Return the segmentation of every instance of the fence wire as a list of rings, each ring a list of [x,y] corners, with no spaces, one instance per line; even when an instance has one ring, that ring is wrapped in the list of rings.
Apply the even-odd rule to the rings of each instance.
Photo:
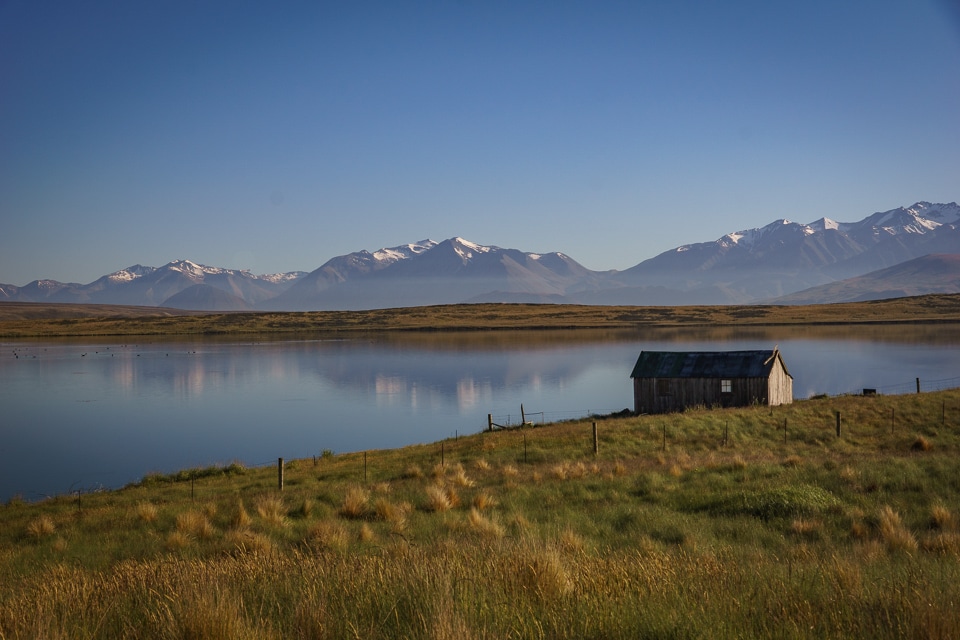
[[[960,387],[960,377],[947,378],[935,380],[915,379],[913,381],[880,386],[875,388],[876,393],[884,395],[902,395],[918,392],[928,392],[941,391]],[[859,389],[848,393],[839,395],[858,395],[863,391]]]

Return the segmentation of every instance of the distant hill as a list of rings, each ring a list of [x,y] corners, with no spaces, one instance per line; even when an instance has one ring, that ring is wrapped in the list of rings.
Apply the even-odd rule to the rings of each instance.
[[[960,293],[960,254],[932,254],[860,276],[815,287],[774,299],[771,303],[798,305],[825,303],[852,302],[913,296],[937,293]]]
[[[203,284],[196,284],[166,299],[161,306],[170,308],[190,310],[223,311],[239,311],[252,310],[252,306],[247,303],[244,299],[226,292],[211,285]]]

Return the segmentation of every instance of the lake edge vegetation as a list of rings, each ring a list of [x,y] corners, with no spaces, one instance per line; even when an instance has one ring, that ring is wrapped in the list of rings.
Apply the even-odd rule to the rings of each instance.
[[[0,508],[0,638],[340,638],[897,637],[958,638],[960,593],[960,389],[919,394],[814,398],[778,407],[706,408],[655,416],[618,415],[468,435],[392,450],[340,453],[325,451],[283,464],[283,490],[277,468],[230,465],[152,475],[119,490],[57,496],[34,504],[12,499]]]

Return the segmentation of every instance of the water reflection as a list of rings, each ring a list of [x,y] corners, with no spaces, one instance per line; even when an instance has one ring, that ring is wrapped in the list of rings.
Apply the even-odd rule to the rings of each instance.
[[[0,354],[0,389],[5,445],[0,451],[0,500],[20,491],[29,498],[68,491],[71,486],[120,485],[153,470],[170,471],[185,467],[237,460],[250,464],[307,456],[328,448],[340,452],[432,441],[484,428],[487,414],[518,417],[521,402],[529,414],[541,413],[547,419],[621,410],[632,406],[632,387],[628,376],[640,350],[768,349],[779,343],[799,398],[877,388],[883,393],[910,392],[916,377],[932,381],[960,376],[960,324],[826,327],[666,328],[623,331],[537,331],[397,334],[360,336],[352,339],[249,342],[213,339],[115,344],[75,340],[3,343]]]

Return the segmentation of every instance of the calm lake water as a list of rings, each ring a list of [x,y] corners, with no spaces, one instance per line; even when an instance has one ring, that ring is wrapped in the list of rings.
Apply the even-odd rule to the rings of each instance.
[[[250,341],[200,340],[127,343],[73,340],[0,342],[0,501],[19,494],[29,501],[72,491],[121,486],[151,473],[239,461],[247,465],[275,464],[277,458],[305,458],[328,450],[348,452],[435,441],[484,430],[489,412],[497,423],[519,422],[521,402],[530,421],[559,420],[632,408],[631,369],[641,350],[720,350],[780,348],[793,379],[795,398],[860,391],[866,386],[888,394],[914,392],[918,376],[924,390],[960,386],[960,325],[928,325],[902,328],[699,330],[529,332],[370,336],[345,340]]]

